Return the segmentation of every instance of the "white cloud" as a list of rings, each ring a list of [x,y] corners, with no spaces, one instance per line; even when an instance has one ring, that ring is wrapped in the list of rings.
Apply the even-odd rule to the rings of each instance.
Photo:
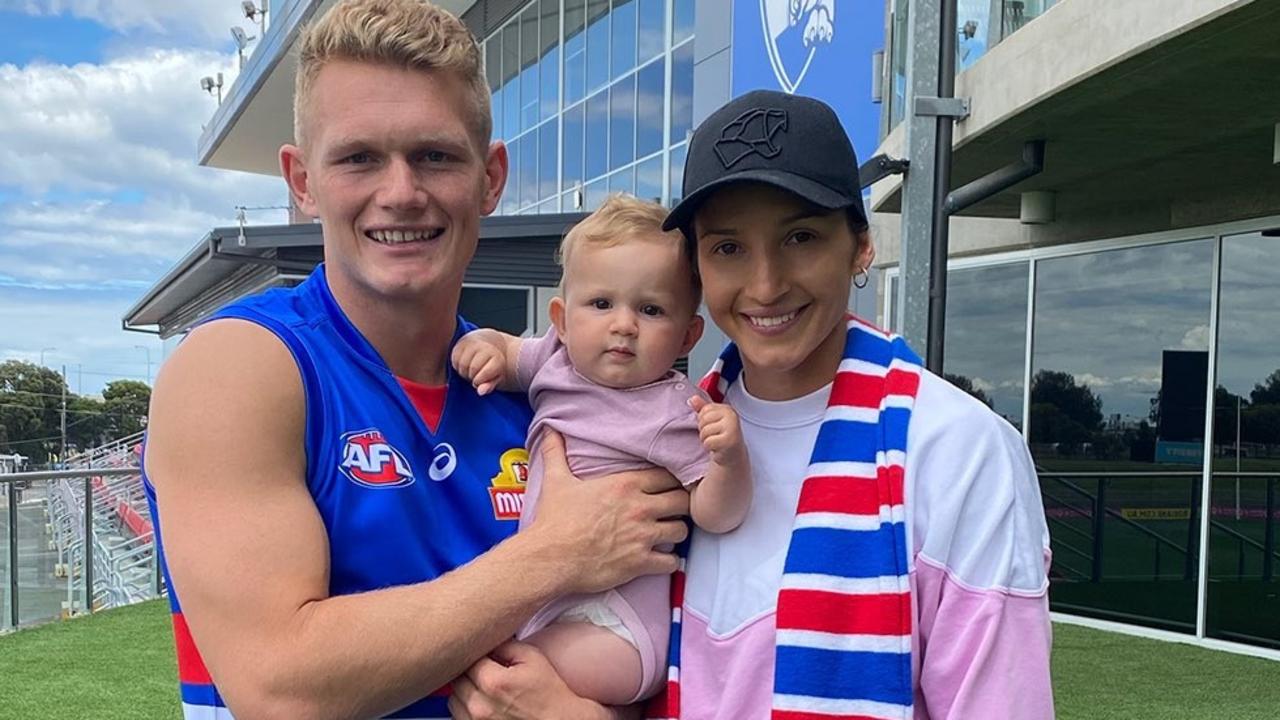
[[[1211,338],[1209,325],[1205,324],[1201,324],[1188,330],[1184,335],[1181,341],[1181,349],[1200,351],[1206,351],[1209,347]]]
[[[243,16],[239,3],[232,0],[0,0],[0,9],[45,16],[69,14],[75,17],[94,21],[113,30],[124,33],[144,32],[155,35],[198,38],[207,41],[230,42],[229,28],[233,25],[242,25],[251,36],[259,34],[254,25]]]
[[[227,55],[197,50],[149,50],[101,64],[0,66],[0,185],[18,193],[19,199],[0,202],[0,264],[11,285],[141,282],[155,279],[214,226],[234,223],[236,205],[282,205],[286,192],[280,179],[197,167],[194,157],[201,126],[212,114],[215,103],[198,88],[198,77],[213,71],[232,73],[233,59]],[[254,215],[255,222],[283,221],[283,213]]]

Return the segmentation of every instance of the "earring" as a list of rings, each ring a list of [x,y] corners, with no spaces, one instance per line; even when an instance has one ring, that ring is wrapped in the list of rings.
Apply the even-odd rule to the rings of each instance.
[[[869,271],[865,268],[860,268],[853,280],[854,287],[861,290],[869,284]]]

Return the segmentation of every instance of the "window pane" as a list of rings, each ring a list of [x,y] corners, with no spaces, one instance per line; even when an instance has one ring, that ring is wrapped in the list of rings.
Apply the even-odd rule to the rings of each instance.
[[[563,166],[562,170],[563,180],[562,189],[570,189],[576,186],[584,180],[583,170],[584,104],[578,104],[568,109],[563,116],[564,129],[563,134]]]
[[[611,76],[609,72],[609,27],[608,0],[588,0],[587,59],[587,91],[590,92],[606,84]]]
[[[519,71],[520,64],[518,23],[512,22],[507,25],[502,32],[502,37],[504,116],[504,138],[509,139],[518,134],[520,125],[520,94]]]
[[[612,173],[609,177],[608,189],[609,193],[628,193],[630,194],[634,192],[634,167],[631,167]]]
[[[1199,240],[1038,261],[1029,428],[1032,452],[1037,463],[1053,546],[1051,601],[1055,609],[1191,632],[1195,630],[1198,520],[1201,479],[1213,240]],[[1108,470],[1128,474],[1108,477]]]
[[[585,187],[583,212],[591,212],[598,208],[603,202],[608,192],[607,178],[600,178],[600,179],[586,185]]]
[[[520,148],[521,159],[520,164],[520,206],[524,207],[537,201],[538,187],[538,132],[532,132],[523,136]]]
[[[540,87],[539,70],[539,30],[536,3],[524,11],[520,17],[521,41],[521,129],[526,130],[537,124],[539,116],[539,91]]]
[[[636,31],[637,27],[636,4],[635,0],[613,0],[612,21],[612,77],[617,77],[631,71],[635,67],[637,47]]]
[[[609,103],[608,92],[600,92],[587,100],[586,105],[585,178],[589,180],[604,174],[608,168],[608,147]]]
[[[665,28],[665,10],[666,0],[639,0],[638,62],[643,63],[655,57],[663,52],[664,48],[663,36]]]
[[[459,313],[469,321],[481,327],[491,327],[516,336],[523,334],[528,326],[528,304],[529,292],[524,289],[479,288],[463,286],[459,303]]]
[[[682,191],[683,173],[687,150],[687,145],[682,144],[670,150],[670,193],[669,206],[674,207],[683,197]]]
[[[664,61],[659,60],[640,70],[637,76],[638,97],[637,102],[637,136],[636,157],[644,157],[662,148],[664,144],[664,80],[665,66]]]
[[[611,170],[632,162],[635,158],[635,76],[631,75],[610,87],[610,141],[609,166]]]
[[[543,200],[554,197],[558,189],[557,169],[558,151],[558,128],[556,120],[552,120],[542,125],[540,130],[539,151],[540,160],[539,169],[539,199]]]
[[[550,118],[558,109],[557,104],[559,100],[559,59],[560,55],[559,36],[559,0],[541,0],[540,20],[541,26],[541,58],[539,62],[541,69],[541,108],[540,119],[544,120]]]
[[[662,181],[663,159],[662,155],[657,155],[641,163],[636,167],[635,190],[635,195],[640,198],[658,203],[662,202]]]
[[[678,44],[694,34],[695,12],[694,0],[673,0],[673,33],[672,46]]]
[[[945,377],[956,386],[974,396],[1018,428],[1022,427],[1028,266],[1026,262],[974,269],[955,270],[948,273],[945,339]]]
[[[502,120],[501,89],[502,85],[500,33],[495,35],[485,46],[485,59],[486,79],[491,93],[491,114],[493,125],[493,137],[502,138]]]
[[[1224,238],[1222,248],[1217,383],[1214,402],[1213,479],[1207,617],[1208,636],[1280,649],[1280,560],[1275,555],[1280,523],[1280,346],[1273,335],[1275,308],[1280,307],[1280,244],[1276,239],[1256,233]]]
[[[577,200],[576,195],[576,191],[569,191],[571,192],[566,192],[561,195],[561,202],[562,212],[576,212],[581,211],[582,208],[576,205]]]
[[[672,52],[671,135],[669,140],[673,143],[683,142],[693,128],[693,43],[689,43]]]
[[[519,207],[520,181],[520,150],[521,140],[517,139],[508,143],[508,154],[509,164],[508,175],[500,208],[501,215],[514,214]]]
[[[566,107],[585,97],[586,69],[585,0],[565,0],[565,38],[564,53],[565,57],[564,80],[565,86],[564,90]]]

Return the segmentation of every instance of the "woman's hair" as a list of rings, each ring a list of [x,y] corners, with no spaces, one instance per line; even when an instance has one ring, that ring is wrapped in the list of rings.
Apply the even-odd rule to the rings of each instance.
[[[700,284],[696,271],[695,259],[684,245],[683,236],[680,230],[663,231],[662,226],[669,212],[662,205],[625,194],[617,193],[609,196],[601,206],[569,230],[562,239],[557,255],[557,260],[562,267],[567,267],[570,259],[576,249],[583,246],[612,247],[628,241],[641,240],[668,242],[682,249],[682,262],[686,262],[694,285],[695,294],[700,293]]]
[[[306,28],[301,37],[294,100],[294,141],[302,146],[307,130],[306,118],[315,80],[324,65],[332,61],[349,61],[374,63],[422,71],[444,70],[454,73],[467,84],[469,91],[468,123],[481,148],[487,147],[492,133],[489,93],[478,45],[473,35],[457,17],[425,0],[343,0]]]

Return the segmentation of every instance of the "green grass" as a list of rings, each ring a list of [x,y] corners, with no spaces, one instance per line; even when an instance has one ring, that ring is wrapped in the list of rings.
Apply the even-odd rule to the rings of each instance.
[[[118,609],[67,622],[57,622],[0,637],[0,720],[72,719],[137,720],[181,717],[175,658],[167,605],[160,600]]]
[[[56,623],[0,637],[0,719],[93,718],[100,720],[130,720],[179,717],[175,666],[166,605],[161,602],[151,602],[64,623]],[[1274,720],[1280,713],[1280,662],[1271,661],[1059,624],[1054,629],[1053,677],[1058,716],[1062,720]]]
[[[1053,678],[1059,720],[1275,720],[1280,713],[1280,662],[1218,652],[1182,644],[1157,641],[1060,624],[1054,626]]]

